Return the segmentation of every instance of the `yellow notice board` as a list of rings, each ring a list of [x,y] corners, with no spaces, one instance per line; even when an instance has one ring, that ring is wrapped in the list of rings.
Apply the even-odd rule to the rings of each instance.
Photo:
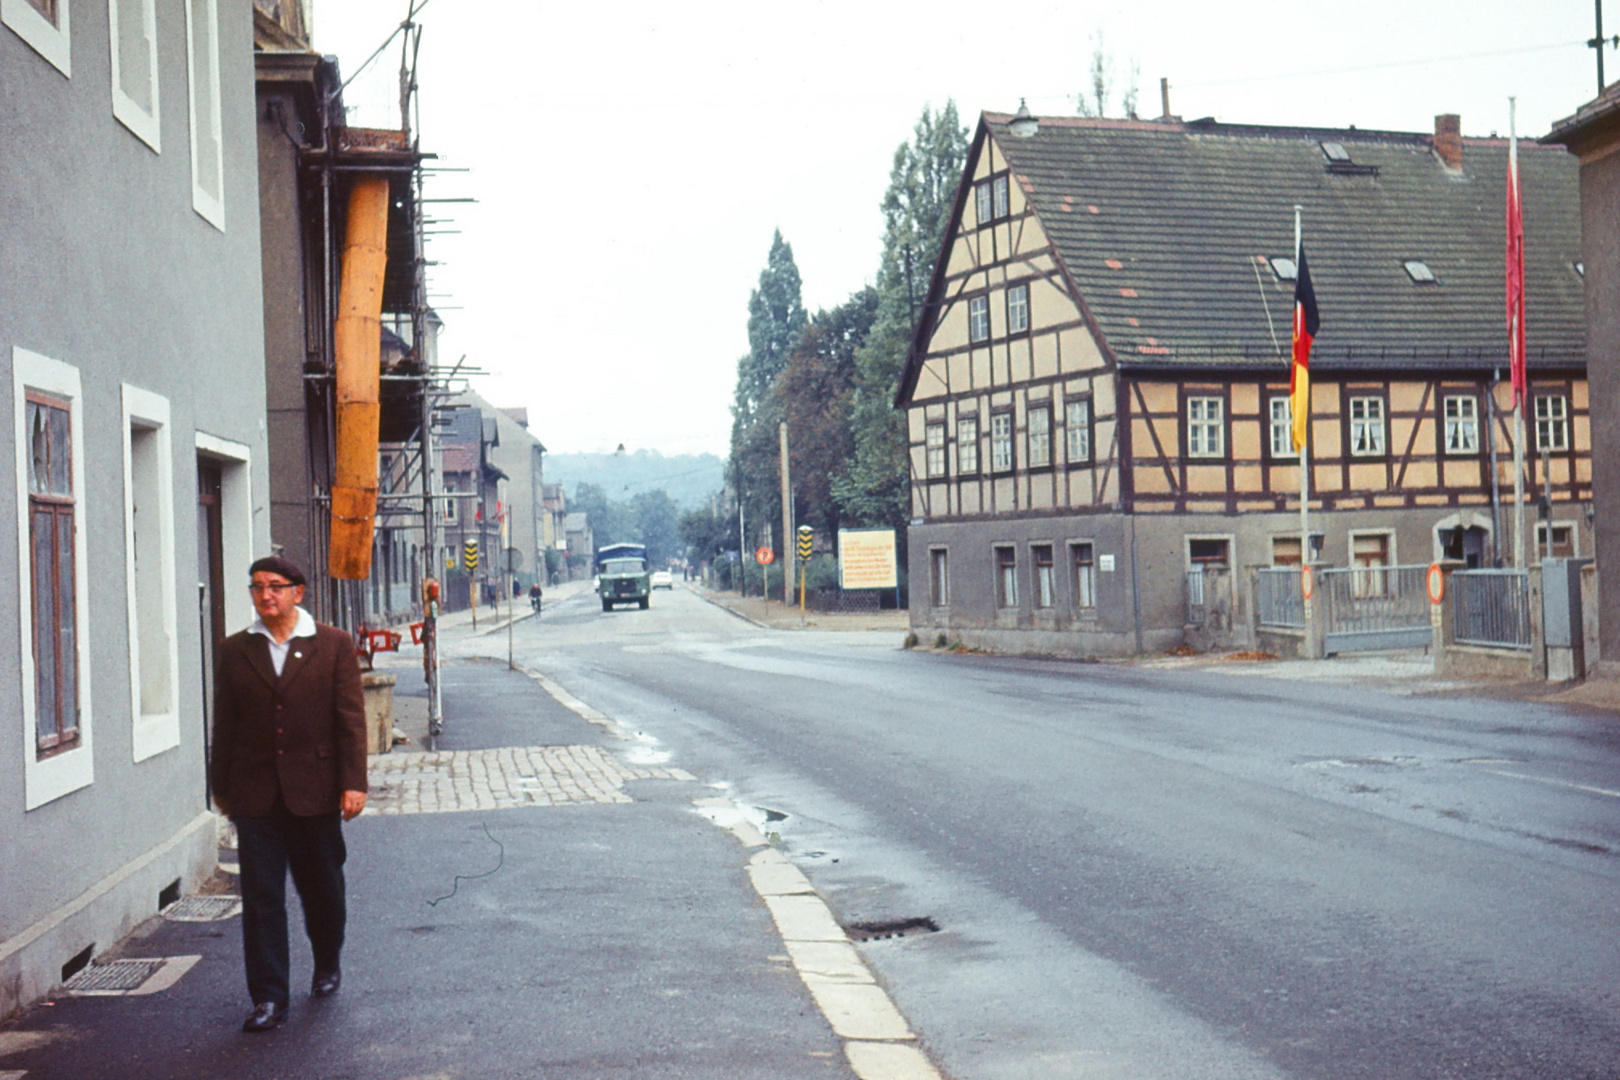
[[[877,529],[873,530],[839,530],[839,543],[840,584],[843,589],[884,589],[897,587],[897,561],[894,529]]]

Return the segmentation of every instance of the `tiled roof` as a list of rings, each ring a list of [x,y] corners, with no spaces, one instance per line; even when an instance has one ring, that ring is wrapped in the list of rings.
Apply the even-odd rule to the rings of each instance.
[[[1303,206],[1303,235],[1322,320],[1312,362],[1325,367],[1480,366],[1506,360],[1503,271],[1506,139],[1462,139],[1462,169],[1449,171],[1437,157],[1429,134],[1063,118],[1041,120],[1038,134],[1023,140],[1007,131],[1008,115],[985,114],[980,130],[996,140],[1059,252],[1114,359],[1121,364],[1282,364],[1267,321],[1267,308],[1283,355],[1289,349],[1292,282],[1279,282],[1263,258],[1293,255],[1295,203]],[[1583,281],[1573,266],[1581,257],[1577,162],[1564,150],[1520,140],[1519,151],[1524,203],[1528,349],[1531,366],[1585,364]],[[1415,284],[1402,265],[1412,259],[1425,261],[1439,283]],[[1341,143],[1351,161],[1331,167],[1321,143]]]

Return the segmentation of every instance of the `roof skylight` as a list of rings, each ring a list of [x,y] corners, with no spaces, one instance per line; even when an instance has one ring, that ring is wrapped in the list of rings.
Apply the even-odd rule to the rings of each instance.
[[[1294,281],[1297,277],[1297,266],[1293,258],[1279,256],[1270,258],[1268,262],[1274,274],[1279,281]]]
[[[1319,147],[1328,161],[1338,163],[1347,163],[1351,162],[1351,156],[1342,143],[1335,141],[1320,141]]]
[[[1419,284],[1438,284],[1438,279],[1428,265],[1422,260],[1412,259],[1403,261],[1403,267],[1412,281]]]

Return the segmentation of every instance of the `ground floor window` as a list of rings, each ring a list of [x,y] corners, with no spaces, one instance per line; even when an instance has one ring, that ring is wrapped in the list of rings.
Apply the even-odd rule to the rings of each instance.
[[[930,597],[933,607],[943,607],[949,604],[948,579],[948,551],[943,548],[930,549]]]
[[[1077,542],[1070,545],[1074,602],[1076,609],[1095,609],[1095,564],[1093,543],[1088,542]]]
[[[1576,558],[1575,532],[1574,526],[1566,523],[1549,522],[1538,522],[1536,526],[1536,555],[1540,557],[1563,558]]]
[[[1388,533],[1351,533],[1352,592],[1356,597],[1383,596],[1388,594],[1387,568],[1392,564],[1393,537]]]
[[[1034,567],[1036,607],[1048,609],[1055,607],[1055,571],[1052,545],[1047,544],[1032,546],[1032,559]]]
[[[995,547],[996,581],[996,597],[998,608],[1016,608],[1018,604],[1018,590],[1016,548],[1009,546]]]

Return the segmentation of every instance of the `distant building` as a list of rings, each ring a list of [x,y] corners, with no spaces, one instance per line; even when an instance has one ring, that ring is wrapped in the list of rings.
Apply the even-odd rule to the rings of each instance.
[[[267,546],[268,468],[252,40],[247,4],[175,0],[70,6],[33,0],[0,3],[0,148],[0,379],[12,418],[5,444],[15,487],[3,513],[9,599],[0,609],[0,717],[11,732],[0,745],[0,1018],[35,1000],[216,869],[218,835],[206,790],[205,750],[214,640],[251,621],[246,568]]]
[[[912,623],[922,637],[1089,656],[1178,646],[1209,615],[1203,585],[1216,578],[1230,585],[1221,614],[1239,639],[1247,627],[1250,569],[1311,562],[1368,569],[1449,559],[1484,566],[1511,552],[1511,433],[1502,276],[1506,139],[1461,138],[1457,116],[1439,116],[1434,134],[1045,117],[1021,138],[1003,114],[981,118],[896,402],[908,414],[913,521],[909,536]],[[1590,552],[1594,538],[1585,510],[1593,488],[1579,222],[1574,163],[1555,149],[1523,145],[1531,414],[1527,424],[1530,499],[1546,496],[1552,515],[1533,535],[1563,553]],[[1311,551],[1301,552],[1298,463],[1287,437],[1295,204],[1303,206],[1304,238],[1323,323],[1311,364]]]

